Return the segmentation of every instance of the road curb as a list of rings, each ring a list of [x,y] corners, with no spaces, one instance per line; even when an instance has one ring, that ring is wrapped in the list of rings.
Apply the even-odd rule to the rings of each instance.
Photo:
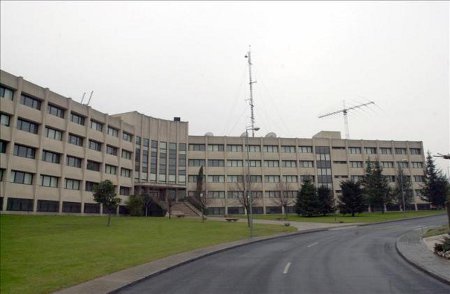
[[[409,232],[403,234],[399,237],[396,239],[395,246],[397,253],[407,262],[419,270],[437,279],[442,282],[447,284],[450,285],[450,276],[448,277],[445,276],[437,273],[422,263],[419,262],[418,259],[413,258],[409,256],[401,245],[398,244],[402,243],[400,239],[405,238],[409,234],[411,235],[413,231],[409,231]],[[418,249],[423,251],[424,252],[428,253],[428,249],[424,247],[420,240],[420,245],[416,245],[416,247],[423,247]],[[436,258],[440,258],[438,257],[436,256]],[[431,251],[430,254],[432,254]]]

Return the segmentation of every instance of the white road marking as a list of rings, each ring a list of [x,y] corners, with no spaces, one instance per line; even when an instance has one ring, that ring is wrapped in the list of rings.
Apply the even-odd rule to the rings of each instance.
[[[287,274],[289,270],[291,263],[292,262],[288,262],[285,267],[283,273],[283,274]]]
[[[309,248],[314,246],[318,244],[318,242],[315,242],[307,246]]]

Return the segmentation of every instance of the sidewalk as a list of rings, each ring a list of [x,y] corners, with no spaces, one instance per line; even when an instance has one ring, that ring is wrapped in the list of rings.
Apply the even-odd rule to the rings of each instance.
[[[420,270],[425,272],[446,283],[450,284],[450,261],[444,259],[437,256],[428,249],[421,237],[421,231],[419,230],[408,232],[399,237],[396,242],[396,248],[399,254],[408,262]]]
[[[86,294],[113,293],[119,289],[138,282],[144,279],[164,272],[171,269],[209,255],[229,249],[260,241],[300,234],[325,230],[336,227],[349,226],[349,224],[334,224],[312,223],[290,222],[290,225],[297,228],[297,232],[273,235],[272,236],[258,237],[220,244],[213,246],[199,249],[170,256],[151,262],[133,267],[91,280],[81,284],[55,292],[57,294],[75,294],[82,293]],[[274,224],[279,225],[284,223],[284,221],[254,220],[255,223],[270,224]],[[211,217],[207,220],[220,221],[227,221],[223,218],[215,218]],[[246,219],[240,219],[239,222],[246,222]],[[358,224],[350,224],[354,226]]]

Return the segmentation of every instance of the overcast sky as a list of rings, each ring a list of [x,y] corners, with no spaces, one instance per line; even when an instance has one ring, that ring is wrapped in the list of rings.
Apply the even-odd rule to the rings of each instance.
[[[273,132],[282,137],[310,137],[322,130],[345,131],[342,115],[319,119],[318,115],[341,109],[344,101],[348,107],[374,100],[376,105],[349,113],[350,139],[423,140],[425,149],[435,153],[450,153],[449,52],[449,2],[157,2],[9,2],[1,1],[1,68],[77,101],[81,100],[83,92],[94,91],[91,107],[110,114],[136,110],[151,116],[168,119],[178,116],[189,122],[190,134],[199,135],[209,132],[219,135],[237,136],[244,132],[249,122],[247,61],[244,57],[251,43],[255,84],[254,91],[256,125],[261,128],[257,135]],[[438,160],[440,168],[448,172],[449,162]]]

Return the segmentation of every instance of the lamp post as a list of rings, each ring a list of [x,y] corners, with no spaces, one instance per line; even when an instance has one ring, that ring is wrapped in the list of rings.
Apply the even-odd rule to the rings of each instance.
[[[403,214],[405,218],[406,216],[406,211],[405,200],[403,178],[403,169],[400,164],[400,162],[396,162],[398,163],[398,169],[400,180],[401,192],[402,198]],[[402,162],[407,162],[407,160],[403,159]]]
[[[249,138],[248,131],[250,131],[254,132],[259,130],[261,128],[257,127],[248,127],[250,128],[246,128],[245,144],[247,159],[246,157],[247,165],[247,173],[246,177],[247,189],[246,188],[247,195],[246,195],[248,203],[249,224],[250,230],[250,238],[254,237],[253,236],[253,214],[252,210],[253,202],[253,197],[251,192],[250,183],[251,185],[250,176],[250,172],[249,157],[250,159],[249,150]]]

